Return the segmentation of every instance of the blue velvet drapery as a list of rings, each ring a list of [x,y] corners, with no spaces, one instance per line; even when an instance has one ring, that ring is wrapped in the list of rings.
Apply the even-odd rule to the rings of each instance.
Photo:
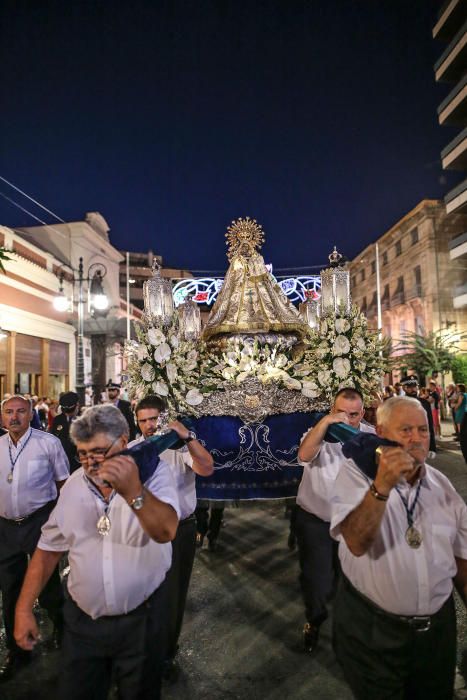
[[[298,412],[290,414],[283,414],[267,417],[262,422],[246,424],[239,418],[230,416],[202,417],[193,422],[198,437],[212,454],[215,464],[215,473],[210,477],[197,477],[197,496],[202,499],[217,500],[239,500],[276,499],[296,496],[302,473],[302,469],[297,462],[297,453],[302,435],[314,424],[319,414]]]

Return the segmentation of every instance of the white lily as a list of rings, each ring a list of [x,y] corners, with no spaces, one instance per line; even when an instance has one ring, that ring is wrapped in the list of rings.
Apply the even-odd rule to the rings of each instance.
[[[167,396],[169,392],[167,384],[164,381],[160,380],[155,382],[154,382],[152,386],[155,393],[161,396]]]
[[[186,395],[185,400],[189,405],[194,406],[201,404],[204,398],[200,391],[197,389],[190,389]]]
[[[141,377],[142,377],[144,381],[149,382],[153,381],[155,375],[155,371],[153,367],[148,363],[144,363],[141,368]]]
[[[152,327],[147,330],[147,336],[149,341],[152,345],[157,346],[165,342],[166,338],[164,334],[161,330],[157,328]]]
[[[160,364],[166,361],[170,358],[172,352],[170,347],[168,343],[163,342],[162,344],[158,346],[154,352],[154,360]]]

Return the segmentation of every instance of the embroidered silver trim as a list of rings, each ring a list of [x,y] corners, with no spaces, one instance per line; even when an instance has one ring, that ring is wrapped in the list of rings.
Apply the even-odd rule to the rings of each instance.
[[[329,410],[329,405],[326,401],[307,398],[301,392],[282,388],[275,382],[263,384],[255,377],[250,377],[241,383],[230,388],[225,391],[214,392],[206,397],[201,405],[197,407],[200,415],[211,416],[222,416],[226,415],[238,417],[245,423],[260,422],[269,415],[286,414],[296,412],[307,412],[325,410]]]

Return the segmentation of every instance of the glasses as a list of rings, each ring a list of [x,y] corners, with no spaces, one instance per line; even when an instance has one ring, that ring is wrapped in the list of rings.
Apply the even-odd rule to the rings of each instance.
[[[78,451],[77,460],[82,464],[93,464],[102,463],[106,458],[109,452],[115,444],[120,438],[119,436],[106,448],[96,448],[92,450],[88,451]]]

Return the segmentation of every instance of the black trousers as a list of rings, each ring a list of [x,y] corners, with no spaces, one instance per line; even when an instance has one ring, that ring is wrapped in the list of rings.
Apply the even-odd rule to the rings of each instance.
[[[390,615],[360,596],[346,579],[342,576],[334,605],[334,646],[337,657],[343,668],[347,680],[357,700],[452,700],[454,684],[456,653],[456,623],[453,599],[449,598],[439,611],[431,617],[431,628],[427,631],[417,631],[413,626]]]
[[[193,515],[180,521],[175,538],[172,542],[172,565],[167,577],[167,584],[169,589],[167,607],[167,648],[166,655],[168,659],[174,658],[177,652],[178,639],[181,631],[187,595],[196,551],[196,519]]]
[[[330,524],[298,506],[295,522],[295,530],[298,546],[300,569],[300,575],[299,579],[305,607],[307,621],[315,625],[320,625],[328,616],[326,604],[332,596],[338,571],[337,554],[338,543],[333,540],[329,533]]]
[[[8,649],[18,653],[22,652],[13,640],[15,607],[22,585],[28,564],[28,557],[32,556],[41,534],[41,527],[47,520],[56,502],[51,502],[34,513],[31,517],[20,523],[16,523],[0,518],[0,588],[2,595],[3,618],[5,627],[6,639]],[[46,609],[51,620],[56,625],[61,623],[63,602],[63,593],[57,566],[39,598],[40,605]]]
[[[167,601],[167,586],[165,580],[152,596],[144,603],[128,614],[98,618],[94,620],[83,611],[67,596],[64,608],[65,629],[62,651],[62,671],[59,696],[60,700],[106,700],[113,681],[117,683],[119,700],[159,700],[163,657],[164,637],[163,626]]]
[[[209,540],[216,540],[219,534],[224,510],[223,507],[218,508],[211,506],[200,506],[198,505],[195,511],[197,526],[197,531],[204,536],[207,534]]]

